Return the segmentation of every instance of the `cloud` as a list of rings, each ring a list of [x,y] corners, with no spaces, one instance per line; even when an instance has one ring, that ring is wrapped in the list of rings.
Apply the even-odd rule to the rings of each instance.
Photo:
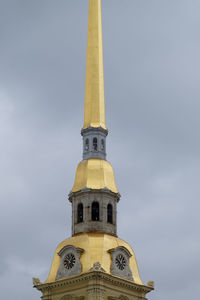
[[[156,290],[147,297],[152,300],[173,298],[178,300],[195,299],[199,293],[199,203],[199,172],[200,168],[199,147],[199,108],[199,54],[200,48],[199,31],[199,1],[195,0],[191,3],[187,1],[127,1],[111,0],[102,2],[104,39],[105,85],[107,123],[109,130],[107,141],[108,159],[112,164],[115,171],[116,181],[122,197],[118,207],[118,235],[128,241],[135,251],[143,281],[155,280]],[[71,235],[71,205],[66,198],[72,187],[77,164],[82,158],[82,143],[80,133],[83,121],[83,113],[86,55],[87,15],[88,9],[86,1],[37,1],[31,2],[1,1],[0,8],[1,15],[0,86],[0,180],[1,184],[0,195],[1,272],[2,296],[9,300],[27,298],[31,300],[38,299],[39,293],[32,288],[31,277],[39,277],[42,281],[46,279],[56,247],[62,240]]]

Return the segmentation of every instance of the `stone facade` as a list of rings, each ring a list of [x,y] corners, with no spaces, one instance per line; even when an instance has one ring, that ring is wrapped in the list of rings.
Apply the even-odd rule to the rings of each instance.
[[[69,199],[72,204],[72,235],[79,233],[86,232],[100,232],[109,233],[115,235],[117,234],[117,230],[116,226],[117,222],[117,203],[119,200],[119,195],[111,192],[108,190],[94,190],[86,189],[79,192],[73,193],[69,195]],[[99,203],[99,221],[92,220],[92,204],[95,202]],[[79,223],[78,216],[78,207],[79,203],[83,205],[83,220]],[[108,222],[108,204],[112,205],[112,222]]]

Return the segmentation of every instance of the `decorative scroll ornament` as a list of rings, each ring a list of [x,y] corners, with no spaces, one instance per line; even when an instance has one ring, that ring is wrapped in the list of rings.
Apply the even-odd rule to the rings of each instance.
[[[33,284],[33,286],[41,285],[43,283],[41,283],[39,278],[32,278]]]
[[[102,265],[98,262],[97,262],[93,264],[93,267],[88,271],[94,271],[107,272],[100,266]]]
[[[154,288],[154,281],[148,281],[147,283],[147,287],[148,286],[152,288]]]

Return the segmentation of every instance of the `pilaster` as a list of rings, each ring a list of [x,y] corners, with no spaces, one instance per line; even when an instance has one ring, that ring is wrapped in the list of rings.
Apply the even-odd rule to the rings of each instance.
[[[88,295],[88,300],[104,300],[105,298],[105,289],[104,289],[101,287],[97,287],[96,288],[95,283],[91,283],[91,286],[89,287],[87,291]]]

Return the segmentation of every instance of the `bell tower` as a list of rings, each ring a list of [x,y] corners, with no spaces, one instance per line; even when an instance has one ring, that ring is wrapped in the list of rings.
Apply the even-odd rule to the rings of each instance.
[[[149,281],[146,286],[141,280],[134,252],[128,244],[117,236],[117,205],[120,199],[120,195],[116,186],[112,165],[106,159],[106,139],[109,131],[106,126],[104,88],[102,32],[101,0],[89,0],[88,34],[87,51],[86,80],[84,115],[84,123],[81,132],[83,143],[83,159],[78,165],[73,186],[69,196],[72,207],[72,236],[59,244],[54,255],[48,279],[42,284],[38,278],[33,279],[34,287],[41,291],[43,300],[118,300],[145,300],[147,293],[153,290],[153,281]]]

